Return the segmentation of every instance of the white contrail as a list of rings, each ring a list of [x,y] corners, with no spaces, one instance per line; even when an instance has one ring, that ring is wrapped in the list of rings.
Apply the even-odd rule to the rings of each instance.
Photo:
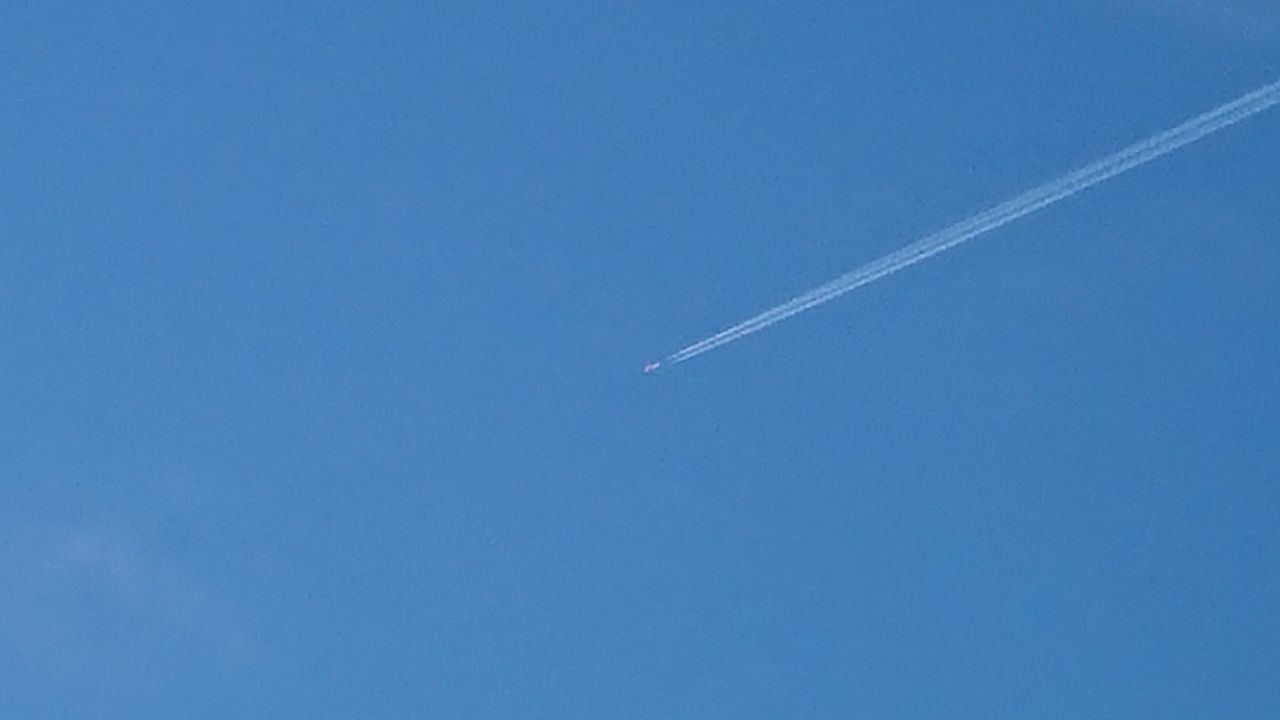
[[[766,311],[671,354],[664,362],[673,364],[682,362],[761,330],[801,312],[834,299],[856,288],[879,279],[1145,164],[1280,103],[1280,80],[1189,120],[1178,126],[1114,153],[943,230],[919,240]]]

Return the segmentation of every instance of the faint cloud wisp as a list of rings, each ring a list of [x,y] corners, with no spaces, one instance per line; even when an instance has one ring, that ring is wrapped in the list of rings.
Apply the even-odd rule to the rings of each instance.
[[[109,687],[117,693],[147,681],[176,663],[212,667],[242,666],[254,656],[255,641],[225,604],[220,603],[196,580],[125,533],[99,528],[26,524],[0,537],[0,573],[7,591],[0,598],[0,654],[12,654],[10,660],[38,676],[74,684]]]

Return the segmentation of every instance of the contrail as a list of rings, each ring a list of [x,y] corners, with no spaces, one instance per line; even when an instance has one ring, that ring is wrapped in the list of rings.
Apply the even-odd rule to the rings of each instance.
[[[669,355],[663,362],[671,364],[680,363],[759,331],[799,313],[830,301],[852,290],[898,271],[1143,165],[1280,103],[1280,81],[1276,81],[1226,104],[1195,117],[1178,126],[1116,152],[938,232],[923,238],[757,315]],[[650,363],[645,372],[657,369],[659,363]]]

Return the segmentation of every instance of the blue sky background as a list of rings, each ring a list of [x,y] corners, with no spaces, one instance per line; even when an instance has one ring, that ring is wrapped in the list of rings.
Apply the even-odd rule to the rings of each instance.
[[[1080,164],[1280,76],[1280,16],[1267,0],[1080,0],[1073,2],[446,2],[9,4],[0,34],[0,716],[31,718],[720,718],[1264,717],[1280,715],[1280,406],[1280,181],[1280,114],[1263,115],[1099,188],[762,334],[652,378],[637,373],[642,363]]]

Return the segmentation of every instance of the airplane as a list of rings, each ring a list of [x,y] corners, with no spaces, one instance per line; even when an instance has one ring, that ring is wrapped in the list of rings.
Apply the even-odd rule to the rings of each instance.
[[[650,374],[658,370],[662,365],[661,361],[654,361],[645,365],[642,371],[645,374]]]

